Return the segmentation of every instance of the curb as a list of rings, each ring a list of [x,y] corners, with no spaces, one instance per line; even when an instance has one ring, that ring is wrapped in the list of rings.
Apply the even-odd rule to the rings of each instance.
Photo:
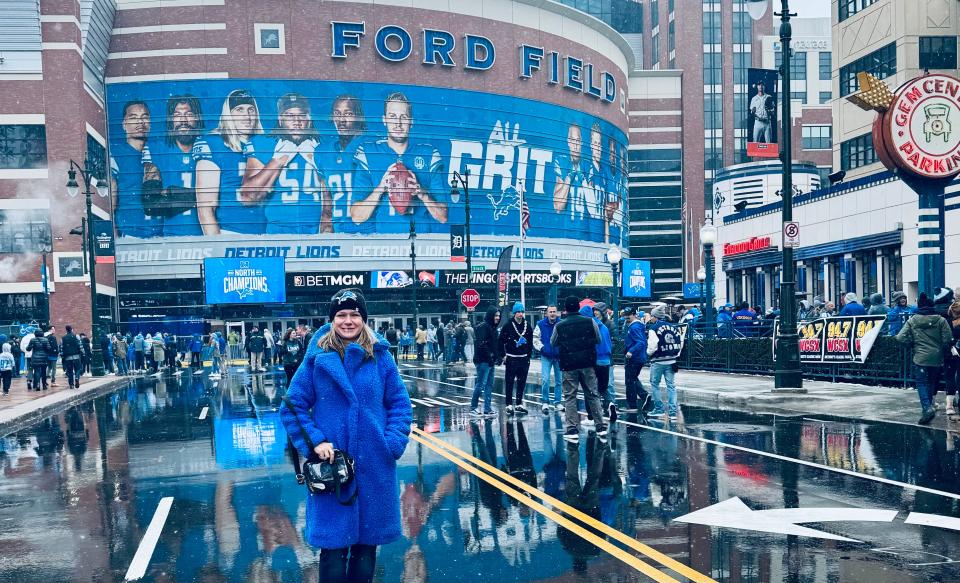
[[[66,390],[30,401],[5,410],[0,411],[0,436],[5,436],[20,430],[42,419],[62,412],[80,402],[88,400],[113,391],[119,386],[132,381],[137,377],[108,377],[92,381],[83,385],[78,390]]]

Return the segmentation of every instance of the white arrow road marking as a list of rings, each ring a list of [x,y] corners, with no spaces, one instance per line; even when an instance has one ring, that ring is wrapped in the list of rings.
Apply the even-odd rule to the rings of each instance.
[[[884,510],[843,507],[831,508],[810,508],[778,509],[754,511],[747,506],[737,496],[675,519],[675,521],[702,525],[826,539],[850,542],[863,542],[858,540],[799,526],[799,523],[839,522],[892,522],[899,512],[895,510]]]
[[[198,418],[199,420],[203,420],[207,417],[208,411],[208,407],[205,406],[201,411]]]
[[[173,497],[166,497],[161,500],[136,552],[125,576],[126,582],[140,579],[144,576],[165,523],[173,501]]]
[[[905,521],[906,524],[913,524],[927,526],[932,526],[951,530],[960,531],[960,519],[951,517],[923,513],[911,512]]]

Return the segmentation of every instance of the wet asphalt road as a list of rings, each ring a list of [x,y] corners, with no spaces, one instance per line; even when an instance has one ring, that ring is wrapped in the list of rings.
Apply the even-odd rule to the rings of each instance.
[[[537,405],[539,386],[530,391],[529,416],[474,421],[466,414],[473,374],[467,369],[403,365],[418,428],[399,466],[404,538],[380,549],[377,581],[604,581],[856,582],[960,581],[960,532],[941,527],[960,515],[960,459],[954,434],[912,426],[797,417],[777,417],[685,407],[677,422],[649,422],[627,414],[605,443],[584,431],[578,445],[564,443],[559,414],[542,415]],[[315,552],[302,542],[305,492],[295,481],[284,451],[285,435],[277,411],[284,390],[282,370],[252,376],[237,368],[216,383],[203,375],[145,377],[0,440],[0,583],[123,581],[162,498],[174,498],[143,580],[159,582],[317,581]],[[748,509],[707,520],[712,526],[677,521],[690,512],[738,498]],[[815,508],[862,508],[897,512],[893,520],[870,522],[816,513]],[[940,516],[940,527],[905,523],[912,512]],[[793,523],[812,529],[803,535],[769,532]],[[771,517],[751,511],[797,508]],[[502,409],[502,385],[497,380],[494,402]]]

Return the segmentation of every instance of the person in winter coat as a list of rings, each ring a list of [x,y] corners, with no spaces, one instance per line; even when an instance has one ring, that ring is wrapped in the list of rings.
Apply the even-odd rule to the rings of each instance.
[[[469,320],[464,322],[464,335],[465,333],[464,342],[465,342],[463,352],[465,358],[464,362],[469,362],[473,360],[475,348],[475,330]]]
[[[294,329],[288,328],[278,345],[281,355],[281,361],[287,377],[288,387],[292,378],[303,359],[304,352],[303,347],[298,334]]]
[[[61,341],[61,353],[64,371],[67,377],[69,388],[79,388],[79,379],[82,373],[82,366],[83,348],[79,338],[74,334],[72,326],[69,325],[65,327],[66,332]]]
[[[947,396],[946,403],[946,413],[952,418],[956,415],[957,401],[956,395],[960,386],[960,299],[955,294],[955,300],[948,309],[946,320],[950,328],[953,337],[949,351],[945,354],[944,375]]]
[[[906,294],[901,291],[895,291],[892,295],[892,307],[887,316],[888,330],[889,334],[894,336],[899,333],[907,319],[916,312],[916,308],[908,304],[908,299]]]
[[[559,365],[559,355],[554,347],[549,343],[554,328],[559,321],[559,316],[557,306],[551,305],[547,307],[546,316],[537,323],[533,333],[533,345],[541,354],[541,405],[542,413],[546,415],[550,412],[551,404],[550,392],[551,374],[553,378],[554,388],[552,405],[558,411],[562,409],[561,390],[561,373]]]
[[[33,377],[32,384],[33,389],[37,391],[43,390],[47,390],[48,386],[47,375],[47,368],[49,364],[48,355],[50,348],[49,340],[47,336],[41,335],[36,335],[29,341],[28,350],[32,355],[31,360],[31,365]]]
[[[506,411],[508,415],[515,413],[522,415],[528,412],[523,403],[523,399],[533,345],[533,330],[525,318],[525,309],[522,303],[516,302],[513,307],[511,320],[501,328],[498,339],[499,347],[499,353],[503,355],[505,364],[505,374],[504,379]],[[514,386],[516,386],[516,399],[514,402]]]
[[[200,334],[194,333],[188,347],[191,354],[191,367],[195,369],[194,374],[197,374],[202,365],[200,354],[202,350],[202,343]]]
[[[439,355],[438,344],[438,338],[436,329],[433,324],[429,324],[426,331],[426,341],[430,359],[436,361]]]
[[[92,355],[92,344],[90,339],[82,331],[79,335],[82,350],[81,355],[81,372],[84,374],[90,374],[90,366]],[[112,358],[108,358],[109,349],[105,349],[101,345],[102,357],[105,363],[105,368],[108,372],[112,370]],[[107,364],[109,362],[109,367]]]
[[[813,314],[813,307],[811,302],[807,300],[800,300],[797,315],[797,322],[806,322],[814,319]]]
[[[178,351],[176,336],[166,333],[163,336],[165,362],[167,367],[172,371],[176,370],[177,355]]]
[[[27,378],[27,390],[30,391],[33,387],[32,381],[33,377],[32,360],[32,351],[29,347],[32,340],[36,337],[36,333],[35,329],[31,327],[23,337],[20,342],[20,347],[25,359],[25,374]]]
[[[609,391],[609,381],[611,374],[612,340],[610,331],[598,315],[604,313],[595,307],[584,306],[580,310],[580,314],[585,317],[593,318],[598,325],[600,336],[600,342],[596,347],[596,355],[597,361],[594,369],[597,379],[598,392],[600,396],[602,411],[607,412],[612,419],[611,423],[616,422],[616,416],[613,393]],[[589,426],[596,423],[591,414],[588,410],[588,419],[581,423]],[[614,427],[609,424],[610,429]]]
[[[112,343],[117,375],[128,375],[128,370],[127,354],[128,346],[126,340],[122,335],[115,334]]]
[[[599,319],[599,323],[606,327],[609,333],[611,342],[611,356],[612,354],[612,346],[617,337],[617,332],[613,320],[609,317],[607,304],[603,302],[598,302],[593,309],[594,313],[593,316]],[[608,382],[606,387],[598,386],[604,405],[604,411],[609,411],[609,404],[615,402],[614,376],[611,372],[608,376]]]
[[[165,342],[160,332],[155,333],[151,347],[152,354],[153,370],[154,373],[158,373],[165,360]]]
[[[865,315],[866,311],[863,305],[859,303],[859,298],[855,293],[851,292],[844,295],[844,305],[839,314],[841,317],[846,316],[854,316]]]
[[[265,327],[262,332],[265,342],[264,359],[263,361],[268,365],[272,365],[275,345],[275,340],[272,332],[269,328]]]
[[[499,310],[495,307],[491,307],[486,310],[483,324],[476,328],[474,362],[476,367],[474,388],[471,400],[471,415],[476,417],[483,416],[495,416],[496,414],[491,406],[491,395],[494,377],[494,367],[501,359],[498,331],[500,316]],[[481,394],[484,399],[484,406],[482,410],[478,407]]]
[[[890,310],[885,304],[882,295],[878,293],[873,293],[870,298],[870,307],[866,315],[880,315],[887,316]]]
[[[264,337],[260,332],[257,326],[253,326],[251,333],[247,336],[245,349],[250,354],[251,372],[266,372],[266,368],[262,367],[263,361],[263,356],[266,346],[266,342]]]
[[[651,400],[639,377],[640,373],[647,359],[647,332],[643,319],[646,315],[642,312],[638,312],[633,308],[626,308],[625,313],[626,317],[625,324],[627,330],[625,344],[625,388],[628,411],[644,413],[649,407]]]
[[[146,341],[142,333],[138,333],[133,339],[133,347],[135,355],[134,369],[139,372],[144,369],[145,363],[145,357],[144,357],[146,346]]]
[[[47,339],[49,345],[47,353],[48,363],[48,371],[50,378],[50,386],[57,386],[56,379],[57,363],[60,351],[56,335],[56,329],[53,325],[48,330],[44,335]]]
[[[564,416],[565,426],[564,439],[573,442],[579,441],[580,416],[578,410],[578,390],[582,385],[587,409],[595,420],[597,437],[605,441],[607,433],[607,427],[603,419],[595,369],[597,360],[596,347],[601,341],[599,327],[594,319],[580,314],[580,299],[576,296],[568,296],[564,301],[565,315],[555,327],[550,341],[559,353],[560,367],[563,374],[562,383],[565,409]]]
[[[406,449],[412,420],[412,410],[407,390],[399,374],[396,363],[389,355],[389,345],[366,325],[367,312],[363,296],[357,290],[342,290],[333,296],[329,311],[330,324],[320,329],[307,348],[306,357],[292,380],[286,397],[291,407],[281,407],[281,418],[294,446],[302,453],[333,461],[335,448],[355,459],[355,478],[347,494],[356,494],[356,499],[349,505],[340,504],[333,493],[308,494],[305,540],[319,549],[320,581],[372,582],[375,570],[377,547],[397,540],[402,534],[398,477],[396,463]],[[308,446],[305,433],[313,447]]]
[[[674,366],[681,350],[682,342],[680,331],[666,320],[666,313],[662,306],[652,310],[646,324],[648,334],[646,351],[650,369],[651,396],[654,403],[654,410],[649,415],[652,419],[668,415],[671,421],[677,419],[679,410],[674,379],[675,375]],[[667,411],[664,410],[664,403],[660,396],[660,380],[665,379],[667,395]]]
[[[733,304],[727,303],[722,306],[718,311],[717,318],[717,334],[719,338],[733,338]]]
[[[908,320],[895,338],[911,348],[915,377],[922,413],[919,423],[923,425],[928,424],[936,416],[933,401],[943,374],[944,350],[951,344],[953,337],[950,327],[945,319],[935,313],[933,301],[923,292],[918,299],[918,312]]]
[[[423,361],[427,342],[427,333],[422,324],[417,326],[415,333],[415,341],[416,345],[417,361]]]
[[[0,355],[0,387],[4,396],[8,396],[13,376],[13,371],[16,365],[14,357],[11,351],[11,345],[8,341],[2,344]]]
[[[392,323],[385,332],[385,338],[389,344],[390,348],[390,352],[393,356],[395,360],[398,360],[399,333]]]
[[[934,312],[942,317],[947,318],[949,307],[954,303],[954,293],[952,289],[944,287],[939,287],[935,289],[934,301]]]
[[[759,319],[758,314],[755,310],[751,309],[747,301],[742,302],[738,311],[732,314],[732,319],[733,327],[739,336],[746,337],[756,337],[758,333],[758,329]]]
[[[409,358],[410,350],[413,344],[413,335],[409,329],[402,329],[400,336],[400,347],[402,356],[405,360]]]
[[[455,333],[453,321],[450,321],[444,326],[442,331],[443,341],[443,346],[444,362],[448,363],[453,361],[454,349],[454,339]]]
[[[22,367],[22,351],[20,348],[20,339],[17,335],[12,336],[10,343],[11,345],[11,352],[15,362],[13,370],[12,379],[20,378]]]

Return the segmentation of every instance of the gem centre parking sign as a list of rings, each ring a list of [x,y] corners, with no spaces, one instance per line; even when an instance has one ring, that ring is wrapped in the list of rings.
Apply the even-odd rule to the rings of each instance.
[[[276,303],[286,302],[285,285],[285,262],[282,257],[241,259],[233,258],[208,258],[204,260],[205,287],[207,303],[212,304]]]

